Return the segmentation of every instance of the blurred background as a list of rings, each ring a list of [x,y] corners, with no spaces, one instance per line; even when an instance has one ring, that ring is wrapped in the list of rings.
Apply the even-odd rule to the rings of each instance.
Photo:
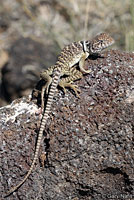
[[[134,51],[134,0],[119,0],[121,1],[113,0],[27,0],[0,0],[0,107],[8,104],[13,100],[22,96],[29,94],[35,86],[39,79],[39,75],[42,70],[47,68],[55,63],[57,56],[62,48],[66,45],[72,42],[85,39],[90,39],[100,32],[109,32],[116,42],[113,48],[131,52]]]

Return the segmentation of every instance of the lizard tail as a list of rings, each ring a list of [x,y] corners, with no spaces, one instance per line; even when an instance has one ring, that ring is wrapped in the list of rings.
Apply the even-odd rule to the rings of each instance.
[[[41,141],[43,134],[44,129],[47,119],[48,118],[51,107],[53,100],[54,95],[59,81],[60,75],[60,70],[59,72],[58,70],[54,72],[54,74],[48,97],[45,111],[43,116],[42,119],[39,132],[36,148],[34,158],[30,168],[27,174],[21,182],[16,186],[10,189],[9,192],[3,197],[7,197],[14,192],[24,183],[31,173],[38,157],[39,150]]]

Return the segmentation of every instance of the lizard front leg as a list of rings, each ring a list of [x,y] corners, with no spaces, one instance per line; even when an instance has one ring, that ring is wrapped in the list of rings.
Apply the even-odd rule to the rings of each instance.
[[[81,72],[84,73],[90,73],[92,71],[90,70],[85,70],[84,67],[86,58],[89,56],[89,53],[85,52],[81,58],[79,62],[79,67]]]

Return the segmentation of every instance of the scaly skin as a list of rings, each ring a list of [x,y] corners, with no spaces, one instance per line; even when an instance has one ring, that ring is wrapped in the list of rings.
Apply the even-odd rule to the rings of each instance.
[[[56,64],[48,69],[41,73],[41,78],[45,80],[46,84],[42,87],[41,97],[42,105],[42,109],[44,109],[44,93],[48,94],[48,97],[46,106],[42,119],[39,132],[34,158],[31,166],[27,174],[23,180],[16,186],[10,189],[8,193],[4,196],[6,197],[8,196],[15,191],[24,183],[31,173],[33,169],[35,163],[38,157],[38,154],[43,133],[51,107],[57,86],[59,85],[61,87],[66,91],[64,88],[69,87],[74,90],[75,94],[79,97],[79,93],[78,95],[79,90],[76,85],[72,85],[73,82],[78,79],[82,78],[84,72],[85,73],[90,73],[90,70],[85,70],[84,67],[84,63],[86,58],[91,54],[96,54],[100,52],[104,49],[112,45],[114,42],[113,38],[108,34],[106,33],[101,33],[94,38],[90,41],[83,41],[75,42],[71,44],[66,46],[61,52],[61,53],[58,58]],[[64,75],[65,75],[69,76],[60,80],[60,77]],[[76,64],[79,63],[79,70],[77,70],[75,64]]]

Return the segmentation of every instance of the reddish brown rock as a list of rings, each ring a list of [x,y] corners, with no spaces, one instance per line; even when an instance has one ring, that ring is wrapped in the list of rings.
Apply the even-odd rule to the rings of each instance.
[[[6,199],[50,199],[57,200],[62,199],[85,200],[94,199],[98,200],[103,199],[132,199],[134,196],[134,134],[134,57],[134,53],[127,53],[114,50],[103,53],[100,58],[91,57],[87,60],[85,68],[91,68],[92,72],[81,80],[76,82],[81,90],[80,99],[76,98],[69,90],[65,96],[61,91],[57,91],[49,118],[44,133],[48,135],[42,143],[41,153],[46,151],[46,159],[44,167],[38,161],[33,172],[26,182],[12,195]],[[22,179],[29,168],[33,158],[37,136],[39,126],[40,118],[38,114],[36,114],[38,110],[36,105],[26,98],[24,98],[16,101],[8,107],[1,108],[0,143],[1,159],[0,166],[1,178],[0,193],[2,197],[10,188],[18,183]],[[17,115],[15,109],[19,112]]]

